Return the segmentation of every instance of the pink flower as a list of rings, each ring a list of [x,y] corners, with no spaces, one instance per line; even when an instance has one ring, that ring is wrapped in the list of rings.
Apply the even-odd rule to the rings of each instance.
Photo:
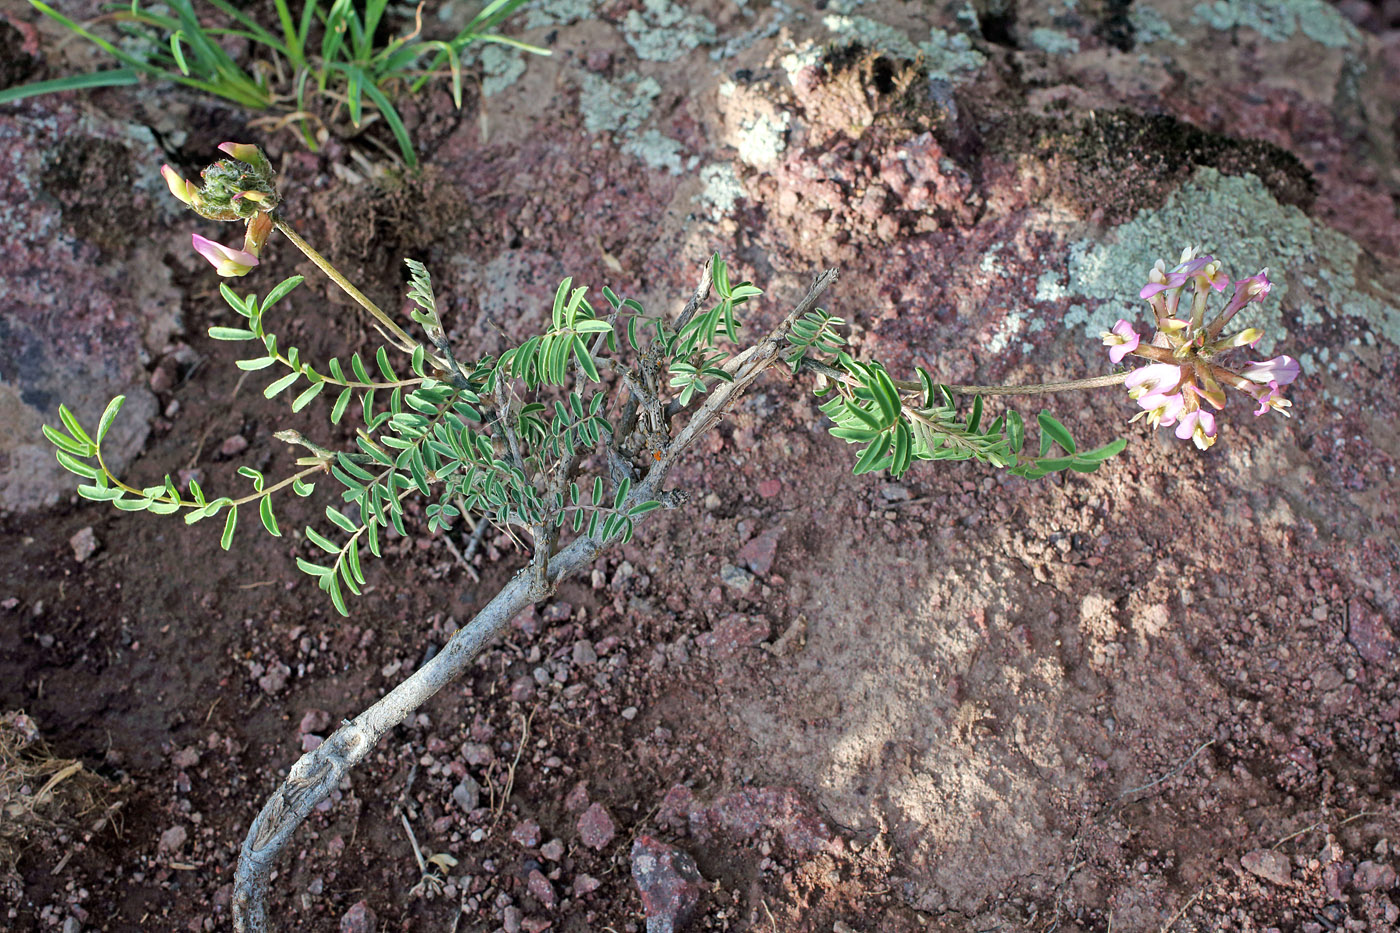
[[[1184,440],[1191,439],[1200,450],[1206,450],[1216,442],[1216,426],[1214,414],[1200,409],[1195,409],[1184,414],[1177,425],[1175,433],[1177,437]]]
[[[1139,399],[1145,396],[1167,394],[1175,390],[1182,382],[1182,369],[1179,365],[1168,363],[1154,363],[1139,368],[1128,375],[1125,380],[1125,386],[1129,391],[1130,399]]]
[[[1250,381],[1262,384],[1273,382],[1280,386],[1291,384],[1300,375],[1300,365],[1296,359],[1285,354],[1266,361],[1252,361],[1238,373]]]
[[[1133,417],[1130,423],[1144,417],[1151,427],[1170,426],[1176,422],[1185,407],[1182,392],[1174,394],[1154,394],[1141,397],[1136,402],[1144,409]]]
[[[1275,410],[1286,417],[1292,417],[1285,409],[1291,406],[1291,402],[1283,397],[1280,390],[1280,382],[1271,379],[1265,391],[1262,387],[1256,398],[1260,405],[1259,409],[1254,413],[1257,418],[1271,410]]]
[[[1116,364],[1120,363],[1126,355],[1136,350],[1140,343],[1140,337],[1132,326],[1120,318],[1110,331],[1101,333],[1104,345],[1110,347],[1109,354],[1111,361]]]
[[[260,263],[258,258],[252,253],[227,247],[194,233],[192,240],[195,250],[215,267],[218,274],[225,277],[236,277],[245,275]]]

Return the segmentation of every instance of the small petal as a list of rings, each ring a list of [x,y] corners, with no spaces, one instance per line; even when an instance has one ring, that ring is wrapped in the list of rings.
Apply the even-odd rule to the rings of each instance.
[[[1279,383],[1276,381],[1272,381],[1268,384],[1267,391],[1262,391],[1255,397],[1260,404],[1259,409],[1254,413],[1257,418],[1271,410],[1275,410],[1287,417],[1292,417],[1285,409],[1291,407],[1291,403],[1281,395]]]
[[[1240,375],[1251,381],[1262,384],[1276,382],[1280,385],[1287,385],[1295,381],[1300,373],[1300,363],[1289,355],[1281,355],[1266,361],[1252,361],[1240,371]]]
[[[236,277],[245,275],[260,263],[258,258],[251,253],[227,247],[194,233],[192,240],[195,250],[215,267],[218,274],[225,277]]]
[[[1130,397],[1135,399],[1147,395],[1167,393],[1177,388],[1182,380],[1182,368],[1178,365],[1170,363],[1154,363],[1139,368],[1128,375],[1124,383],[1129,392]]]
[[[256,145],[230,142],[221,143],[217,148],[237,160],[251,165],[260,166],[265,162],[265,158]]]
[[[173,195],[188,206],[193,206],[195,194],[197,187],[179,175],[173,168],[167,164],[162,166],[161,173]]]
[[[1184,400],[1181,393],[1173,394],[1157,394],[1145,396],[1137,400],[1143,411],[1130,419],[1130,423],[1144,417],[1151,426],[1172,426],[1180,416],[1184,408]]]
[[[1191,439],[1200,450],[1207,450],[1216,440],[1216,425],[1214,415],[1209,412],[1197,409],[1186,413],[1177,424],[1175,433],[1178,438],[1184,440]]]

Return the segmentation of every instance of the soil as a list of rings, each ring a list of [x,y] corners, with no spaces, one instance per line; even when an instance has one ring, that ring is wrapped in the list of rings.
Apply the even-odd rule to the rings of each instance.
[[[1400,843],[1400,536],[1396,321],[1323,309],[1289,322],[1287,351],[1322,361],[1295,386],[1296,419],[1254,418],[1236,401],[1208,455],[1137,423],[1117,391],[1058,399],[1052,407],[1086,444],[1128,434],[1129,449],[1097,473],[1029,482],[970,464],[918,468],[900,481],[850,475],[851,451],[830,437],[805,383],[773,371],[674,476],[691,504],[662,514],[514,624],[465,677],[391,734],[299,832],[273,883],[273,915],[285,930],[644,930],[629,858],[634,839],[651,834],[692,854],[707,884],[694,930],[824,931],[1386,930],[1400,928],[1395,846]],[[460,352],[492,353],[535,328],[563,275],[675,311],[713,249],[766,291],[745,323],[755,333],[780,317],[822,266],[843,269],[826,307],[851,321],[853,349],[905,374],[924,364],[946,382],[1039,381],[1103,372],[1102,348],[1067,323],[1076,302],[1037,286],[1084,238],[1113,244],[1118,226],[1162,208],[1203,170],[1258,178],[1277,202],[1357,248],[1355,288],[1394,313],[1400,268],[1395,110],[1400,44],[1389,5],[1354,4],[1357,38],[1345,51],[1298,36],[1270,43],[1246,27],[1150,47],[1124,4],[993,6],[972,42],[982,65],[960,72],[870,29],[858,41],[784,5],[601,3],[581,21],[553,3],[509,30],[554,49],[500,91],[470,90],[459,113],[441,87],[403,107],[425,167],[407,178],[384,161],[384,142],[337,138],[318,156],[203,97],[152,85],[0,107],[7,125],[144,126],[131,145],[74,135],[34,160],[36,200],[53,206],[55,248],[116,264],[141,241],[181,299],[176,329],[130,340],[151,396],[149,432],[126,473],[137,486],[194,475],[206,489],[245,489],[240,464],[283,475],[295,457],[272,433],[292,427],[328,446],[354,440],[313,406],[295,415],[206,328],[230,323],[212,275],[180,251],[205,223],[122,197],[153,158],[196,167],[223,138],[254,139],[275,159],[291,221],[387,309],[403,307],[404,255],[429,265]],[[320,521],[330,482],[310,499],[278,496],[279,539],[246,520],[226,553],[212,524],[119,513],[76,499],[0,515],[0,709],[30,714],[53,755],[80,760],[106,787],[26,842],[0,894],[8,930],[216,930],[230,927],[231,876],[247,824],[299,754],[428,658],[525,563],[507,536],[489,531],[467,570],[468,529],[430,535],[420,512],[370,571],[370,585],[345,621],[292,565],[306,544],[289,530]],[[377,336],[289,245],[276,241],[246,288],[308,276],[278,314],[281,342],[316,360],[374,350]],[[908,37],[966,30],[965,18],[920,4],[834,4],[828,20],[875,17]],[[587,103],[596,81],[638,95],[645,77],[659,87],[600,129]],[[41,22],[32,54],[57,70],[72,52]],[[731,171],[738,199],[718,209],[704,178],[714,164]],[[1336,269],[1276,271],[1303,299]],[[1048,54],[1032,37],[1050,26],[1078,40],[1075,54]],[[35,37],[30,11],[5,4],[6,30]],[[644,145],[650,129],[679,147],[676,168]],[[142,322],[141,288],[112,299]],[[777,152],[754,142],[766,125],[782,126]],[[1192,5],[1162,5],[1183,31]],[[711,35],[664,11],[705,17]]]

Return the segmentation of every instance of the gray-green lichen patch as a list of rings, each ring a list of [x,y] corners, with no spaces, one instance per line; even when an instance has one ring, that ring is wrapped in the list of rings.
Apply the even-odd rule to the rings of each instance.
[[[678,141],[666,136],[654,129],[649,129],[624,142],[622,148],[624,152],[633,155],[652,168],[668,171],[673,175],[680,175],[683,171],[693,169],[700,159],[697,155],[686,156],[685,147]]]
[[[614,132],[625,135],[635,133],[651,114],[654,102],[661,92],[660,84],[652,77],[641,78],[636,72],[628,73],[616,83],[611,83],[601,76],[585,71],[581,76],[579,107],[588,133]]]
[[[973,49],[970,38],[963,34],[952,34],[936,27],[931,29],[927,40],[915,43],[905,31],[867,17],[836,14],[829,14],[822,19],[824,24],[836,39],[859,42],[868,48],[911,60],[922,58],[931,78],[940,78],[951,81],[967,77],[985,63],[985,57]],[[795,70],[788,67],[790,75]]]
[[[707,209],[708,219],[715,222],[733,213],[738,201],[745,193],[732,165],[728,163],[714,163],[701,169],[699,175],[704,186],[696,200]]]
[[[1129,8],[1128,17],[1138,43],[1144,45],[1160,41],[1166,41],[1179,45],[1185,45],[1187,41],[1176,33],[1171,23],[1154,7],[1141,3],[1135,3]]]
[[[1060,30],[1043,27],[1038,27],[1031,30],[1029,37],[1033,45],[1051,55],[1065,55],[1078,53],[1080,48],[1079,39]]]
[[[524,74],[526,67],[525,54],[522,50],[493,43],[488,43],[481,46],[476,56],[480,62],[483,70],[482,94],[489,97],[497,94],[516,82]]]
[[[1157,210],[1144,212],[1116,228],[1113,243],[1085,240],[1071,246],[1066,297],[1085,299],[1068,310],[1063,325],[1093,337],[1110,328],[1117,319],[1142,320],[1147,306],[1137,297],[1156,258],[1173,263],[1184,245],[1196,245],[1221,260],[1232,279],[1239,279],[1267,267],[1274,285],[1269,297],[1241,312],[1241,323],[1266,331],[1259,350],[1267,355],[1277,347],[1298,354],[1302,348],[1287,346],[1296,326],[1311,327],[1339,317],[1353,317],[1393,344],[1400,344],[1400,305],[1382,298],[1370,282],[1358,281],[1357,270],[1364,253],[1353,240],[1312,220],[1299,208],[1278,203],[1259,179],[1252,175],[1226,176],[1211,168],[1201,168]]]
[[[1321,0],[1214,0],[1209,3],[1198,4],[1193,11],[1193,21],[1223,31],[1239,28],[1252,29],[1268,40],[1276,42],[1287,41],[1300,31],[1309,38],[1328,47],[1339,48],[1356,44],[1361,40],[1357,29],[1331,5]]]
[[[714,23],[700,15],[689,12],[682,6],[669,0],[644,0],[642,10],[629,10],[622,25],[625,40],[642,60],[665,62],[675,61],[688,52],[702,45],[714,45],[717,41],[717,31]]]
[[[601,5],[600,0],[535,0],[526,11],[526,28],[531,29],[569,24],[585,19],[596,18],[598,9]]]

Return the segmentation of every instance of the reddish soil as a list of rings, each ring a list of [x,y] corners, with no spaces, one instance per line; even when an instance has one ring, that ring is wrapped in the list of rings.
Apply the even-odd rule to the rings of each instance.
[[[646,926],[628,857],[644,833],[685,848],[708,883],[695,930],[1396,930],[1400,704],[1395,344],[1338,315],[1291,333],[1338,364],[1299,383],[1293,422],[1228,410],[1229,432],[1207,456],[1126,420],[1130,407],[1115,391],[1057,401],[1053,407],[1086,443],[1128,433],[1129,450],[1097,474],[1028,482],[969,464],[917,468],[900,482],[850,476],[851,451],[830,438],[806,386],[772,372],[674,478],[694,495],[521,619],[470,671],[389,736],[299,833],[272,886],[279,929],[362,929],[362,901],[382,930],[641,930]],[[427,165],[419,178],[351,183],[330,166],[376,148],[346,141],[312,157],[288,133],[261,138],[281,170],[289,216],[387,308],[400,308],[405,254],[429,264],[458,346],[491,353],[535,327],[562,275],[636,296],[653,311],[678,309],[711,249],[765,289],[749,332],[777,319],[824,264],[844,270],[825,306],[854,322],[854,346],[904,372],[923,363],[949,382],[1067,378],[1103,371],[1101,348],[1059,324],[1072,302],[1036,296],[1036,281],[1076,243],[1159,206],[1199,167],[1259,177],[1276,198],[1359,242],[1377,283],[1400,282],[1393,148],[1345,145],[1345,113],[1319,110],[1267,71],[1217,94],[1208,80],[1135,66],[1107,45],[1091,13],[1071,15],[1084,55],[1060,66],[1023,42],[976,40],[989,61],[951,107],[916,64],[861,50],[835,50],[790,84],[768,39],[717,65],[704,47],[669,65],[638,61],[619,30],[642,3],[607,3],[596,20],[528,33],[557,51],[496,97],[473,91],[459,114],[441,89],[404,108]],[[113,819],[70,813],[24,849],[0,895],[7,930],[208,930],[228,928],[232,870],[248,823],[304,746],[382,695],[441,646],[524,562],[505,536],[488,533],[471,574],[420,517],[370,570],[370,589],[343,621],[291,563],[304,541],[266,536],[248,515],[230,553],[219,549],[217,528],[70,501],[0,517],[0,711],[25,709],[53,750],[106,779]],[[243,488],[240,463],[282,475],[294,457],[272,434],[290,426],[327,445],[353,438],[313,407],[295,416],[232,366],[240,348],[204,336],[229,318],[210,273],[172,250],[163,260],[182,299],[182,329],[143,364],[161,413],[128,473],[138,486],[193,469],[206,489]],[[619,79],[638,66],[661,82],[653,124],[708,162],[732,160],[744,194],[727,217],[707,217],[695,173],[651,168],[588,130],[577,103],[586,74]],[[281,340],[317,360],[374,347],[374,335],[287,244],[275,242],[251,289],[301,271],[310,283],[286,303]],[[165,156],[195,167],[222,138],[254,138],[241,115],[190,95],[108,91],[51,105],[156,127],[178,115],[189,135]],[[62,234],[114,257],[131,244],[131,207],[119,197],[65,205]],[[764,106],[793,114],[787,153],[766,163],[734,160],[732,130]],[[1394,101],[1366,82],[1400,72],[1395,33],[1377,25],[1359,110]],[[999,352],[987,336],[1024,307],[1051,325]],[[178,245],[197,225],[191,215],[153,215],[141,236]],[[317,521],[329,483],[311,500],[277,499],[284,531]],[[751,27],[718,2],[695,4],[730,37]],[[451,856],[423,883],[404,820],[424,852]],[[1161,120],[1199,132],[1178,149],[1160,141]],[[79,563],[70,539],[89,527],[98,549]],[[46,119],[38,103],[8,108],[6,120]],[[1172,81],[1176,96],[1161,107],[1143,102]],[[927,34],[929,12],[896,5]],[[791,36],[825,35],[806,21]]]

